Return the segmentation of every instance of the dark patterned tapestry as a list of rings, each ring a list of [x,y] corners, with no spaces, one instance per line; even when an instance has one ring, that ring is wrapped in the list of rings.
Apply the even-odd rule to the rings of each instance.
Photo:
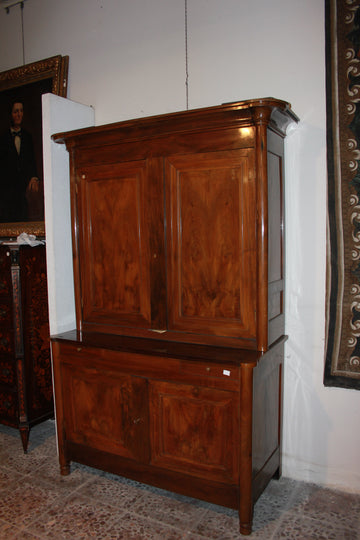
[[[360,389],[360,0],[326,0],[326,66],[328,201],[326,336],[326,352],[324,378],[324,385]]]

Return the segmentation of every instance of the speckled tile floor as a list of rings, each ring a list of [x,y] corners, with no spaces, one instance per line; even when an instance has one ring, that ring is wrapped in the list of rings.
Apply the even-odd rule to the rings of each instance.
[[[255,506],[253,532],[250,537],[241,536],[238,531],[238,517],[235,511],[153,488],[76,464],[72,464],[72,473],[66,477],[60,477],[56,451],[54,421],[48,421],[31,429],[28,454],[23,453],[18,431],[0,424],[0,539],[11,540],[50,539],[76,539],[179,540],[235,540],[241,538],[262,539],[311,539],[360,540],[360,496],[322,488],[313,484],[298,482],[285,478],[271,482]]]

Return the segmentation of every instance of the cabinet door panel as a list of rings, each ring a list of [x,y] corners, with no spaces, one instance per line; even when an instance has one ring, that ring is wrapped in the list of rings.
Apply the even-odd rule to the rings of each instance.
[[[125,457],[144,461],[148,461],[148,431],[147,396],[147,385],[146,380],[98,368],[82,368],[67,364],[62,367],[63,375],[63,386],[66,390],[66,395],[64,401],[64,413],[66,421],[66,436],[68,440]]]
[[[146,207],[148,195],[146,182],[147,172],[147,161],[88,167],[78,171],[79,183],[81,187],[79,220],[81,224],[80,237],[80,259],[87,262],[81,265],[81,296],[83,300],[83,320],[87,323],[146,327],[151,327],[151,298],[149,264],[149,238],[151,227],[148,220],[149,213]]]
[[[169,329],[233,337],[253,338],[255,333],[256,283],[256,242],[255,219],[256,215],[254,165],[253,150],[245,150],[169,157],[167,161],[167,212],[168,234],[168,279]]]
[[[197,386],[174,384],[163,382],[150,382],[150,403],[152,463],[157,466],[185,472],[192,475],[215,480],[236,482],[238,478],[238,457],[239,429],[238,414],[239,408],[237,394],[228,391],[216,390]]]

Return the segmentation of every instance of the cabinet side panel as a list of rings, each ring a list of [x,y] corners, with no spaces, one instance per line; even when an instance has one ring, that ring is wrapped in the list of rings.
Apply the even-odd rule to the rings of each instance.
[[[284,334],[284,290],[285,286],[284,275],[284,236],[285,232],[284,213],[283,157],[283,139],[269,130],[268,141],[268,156],[267,160],[268,172],[268,206],[269,210],[268,215],[268,308],[269,330],[269,345],[277,339]]]
[[[252,469],[255,495],[262,491],[269,480],[280,467],[281,435],[282,411],[282,388],[283,344],[280,344],[267,352],[254,370],[254,376],[253,383],[254,387],[253,396],[254,401],[253,408],[252,461]]]

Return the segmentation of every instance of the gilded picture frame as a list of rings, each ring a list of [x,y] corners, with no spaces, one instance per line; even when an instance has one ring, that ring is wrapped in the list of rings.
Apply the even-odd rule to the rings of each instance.
[[[23,232],[40,237],[45,237],[45,226],[43,214],[44,202],[43,198],[42,157],[42,121],[41,96],[45,93],[51,93],[67,98],[68,70],[69,57],[58,55],[18,67],[0,73],[0,131],[9,130],[9,103],[19,100],[24,104],[24,127],[28,128],[30,124],[35,156],[41,188],[37,196],[37,201],[32,201],[33,207],[29,212],[29,219],[22,221],[9,222],[0,217],[0,238],[10,238],[14,239]]]

